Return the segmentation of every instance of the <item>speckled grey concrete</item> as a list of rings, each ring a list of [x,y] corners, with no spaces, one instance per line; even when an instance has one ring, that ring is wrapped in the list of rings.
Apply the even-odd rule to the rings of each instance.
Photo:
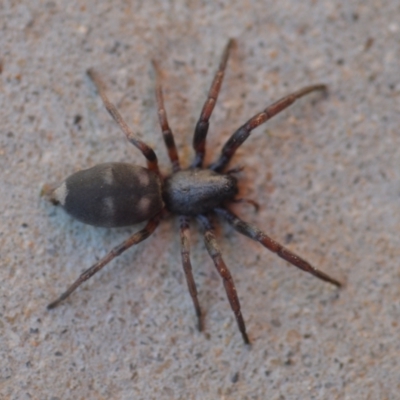
[[[393,0],[321,1],[171,2],[155,5],[142,1],[39,1],[21,2],[9,0],[0,3],[0,165],[1,169],[0,266],[0,399],[395,399],[400,397],[400,130],[400,4]],[[247,167],[241,174],[242,195],[259,201],[261,208],[257,215],[250,206],[236,205],[234,210],[346,285],[340,291],[302,272],[222,224],[217,228],[220,244],[237,286],[252,346],[245,348],[218,276],[208,256],[196,223],[192,227],[192,261],[205,321],[205,332],[199,333],[180,262],[178,227],[174,219],[165,220],[152,238],[121,256],[73,294],[70,299],[50,313],[45,307],[85,269],[138,228],[96,229],[75,221],[39,197],[42,184],[57,182],[76,170],[107,161],[124,161],[145,165],[143,158],[127,141],[104,110],[84,72],[88,67],[97,67],[107,84],[108,92],[131,127],[156,150],[165,174],[170,168],[157,123],[151,59],[157,59],[162,66],[167,110],[184,166],[191,162],[191,134],[224,46],[230,36],[237,39],[219,101],[211,121],[207,158],[211,162],[230,133],[248,118],[283,95],[310,83],[325,82],[330,88],[328,97],[312,94],[254,132],[236,156],[234,164]]]

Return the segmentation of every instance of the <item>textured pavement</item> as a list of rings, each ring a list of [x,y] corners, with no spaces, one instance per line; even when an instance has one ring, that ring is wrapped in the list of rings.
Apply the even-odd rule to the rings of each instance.
[[[9,399],[347,399],[399,399],[400,377],[400,145],[399,122],[400,98],[400,5],[394,1],[327,1],[166,2],[116,1],[3,1],[0,5],[0,205],[0,399]],[[56,183],[77,170],[112,160],[145,165],[143,157],[127,141],[107,114],[84,72],[94,66],[106,82],[108,94],[133,130],[156,150],[164,173],[171,171],[157,120],[151,59],[158,60],[162,70],[166,107],[183,166],[192,162],[191,136],[224,45],[231,36],[237,40],[209,131],[207,162],[213,162],[225,140],[240,124],[278,98],[311,83],[327,83],[329,95],[311,94],[257,130],[240,149],[231,165],[246,167],[240,174],[241,195],[260,202],[258,214],[247,204],[236,204],[233,210],[326,272],[345,283],[340,291],[300,271],[260,246],[237,234],[227,224],[218,222],[217,235],[224,257],[235,281],[252,346],[244,346],[221,282],[207,254],[198,225],[192,223],[192,262],[206,329],[199,334],[181,263],[177,219],[167,218],[152,237],[108,265],[55,310],[45,309],[81,272],[139,228],[99,229],[81,224],[39,197],[44,183]]]

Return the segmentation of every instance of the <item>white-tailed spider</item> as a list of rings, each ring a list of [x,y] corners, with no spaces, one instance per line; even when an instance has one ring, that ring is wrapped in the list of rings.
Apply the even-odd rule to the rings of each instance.
[[[163,137],[172,166],[172,173],[163,177],[159,170],[157,157],[154,151],[131,131],[115,107],[108,99],[101,79],[92,68],[87,73],[94,83],[107,110],[131,143],[139,149],[147,161],[147,168],[125,163],[104,163],[71,175],[56,188],[45,190],[47,196],[55,204],[59,204],[73,217],[87,224],[104,227],[128,226],[144,221],[148,221],[145,227],[114,248],[109,253],[83,273],[59,298],[48,305],[50,310],[65,299],[83,283],[124,251],[149,237],[157,227],[163,215],[170,213],[178,216],[180,223],[181,255],[184,272],[197,317],[199,330],[202,330],[202,313],[199,303],[190,260],[190,241],[189,222],[192,217],[196,218],[204,232],[205,245],[223,282],[228,299],[245,343],[250,344],[233,279],[222,257],[211,220],[211,215],[216,214],[224,219],[238,232],[256,241],[288,262],[324,281],[340,287],[341,283],[315,268],[306,261],[271,238],[256,227],[242,220],[229,209],[229,204],[234,202],[238,191],[235,170],[227,171],[227,166],[238,148],[244,143],[253,130],[288,107],[298,99],[314,91],[324,91],[327,87],[322,84],[307,86],[279,100],[251,118],[232,134],[223,147],[219,158],[207,167],[203,167],[206,139],[210,118],[218,97],[227,63],[234,41],[230,40],[226,47],[194,131],[193,145],[195,156],[190,168],[181,168],[172,132],[169,126],[164,104],[159,72],[156,64],[156,95],[159,121]]]

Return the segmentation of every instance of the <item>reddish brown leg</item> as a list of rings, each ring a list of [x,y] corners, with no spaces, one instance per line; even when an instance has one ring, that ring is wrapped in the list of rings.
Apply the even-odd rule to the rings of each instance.
[[[185,275],[189,290],[194,306],[198,321],[198,327],[199,331],[202,331],[202,317],[201,310],[197,296],[197,291],[195,282],[193,276],[192,272],[192,268],[190,260],[190,239],[189,218],[181,215],[180,220],[181,249],[182,264],[184,269]]]
[[[246,331],[245,323],[241,313],[241,309],[234,282],[228,268],[224,262],[218,245],[216,239],[212,225],[208,218],[204,216],[199,216],[198,219],[203,227],[204,231],[205,242],[207,250],[214,262],[215,266],[223,281],[227,296],[234,314],[245,344],[250,344]]]
[[[148,221],[148,222],[145,228],[131,236],[125,241],[113,249],[104,257],[80,275],[80,276],[59,298],[48,305],[47,308],[51,309],[57,306],[60,302],[64,300],[80,286],[84,282],[90,278],[116,257],[121,254],[132,246],[146,239],[154,232],[160,221],[161,217],[161,213],[160,213]]]
[[[176,172],[180,170],[179,158],[176,147],[173,134],[169,126],[166,111],[164,106],[164,102],[162,89],[160,72],[158,64],[153,60],[153,64],[156,74],[156,96],[159,120],[165,145],[166,145],[169,157],[171,161],[173,167],[173,171]]]
[[[326,86],[322,84],[318,84],[303,88],[289,95],[284,97],[268,107],[263,111],[257,114],[250,119],[242,126],[228,139],[221,152],[220,158],[210,166],[210,169],[218,172],[222,172],[236,151],[250,135],[253,130],[294,103],[298,99],[311,92],[321,90],[327,90]]]
[[[293,265],[309,273],[322,280],[330,283],[340,288],[341,283],[335,279],[320,271],[308,263],[308,262],[289,250],[282,245],[272,239],[257,228],[247,223],[240,219],[234,214],[226,209],[218,208],[220,209],[215,209],[215,212],[225,218],[232,227],[240,233],[260,243],[265,247]]]
[[[205,154],[205,146],[209,125],[209,120],[215,106],[220,90],[224,76],[224,74],[231,49],[234,43],[234,39],[231,39],[226,46],[220,62],[219,68],[214,78],[209,91],[207,99],[202,109],[199,120],[196,125],[193,141],[193,147],[195,151],[195,159],[191,167],[201,168]]]
[[[142,152],[143,156],[146,158],[147,162],[148,169],[160,174],[158,166],[158,162],[157,157],[153,149],[144,142],[136,138],[134,134],[130,129],[116,108],[109,100],[106,94],[104,84],[96,71],[92,69],[90,69],[86,72],[95,85],[105,107],[109,113],[124,133],[129,141]]]

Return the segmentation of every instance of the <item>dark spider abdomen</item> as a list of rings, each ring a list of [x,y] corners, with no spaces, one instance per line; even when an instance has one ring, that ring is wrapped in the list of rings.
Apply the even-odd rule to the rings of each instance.
[[[165,180],[163,192],[163,198],[167,209],[174,214],[190,216],[194,216],[207,213],[227,202],[233,200],[238,191],[236,178],[230,175],[217,173],[211,170],[205,169],[189,169],[176,172]]]
[[[67,178],[52,194],[50,200],[55,204],[59,204],[73,217],[87,224],[104,227],[118,227],[136,224],[152,217],[164,207],[161,196],[161,184],[159,176],[155,173],[143,167],[125,163],[103,163],[91,168],[79,171]]]

